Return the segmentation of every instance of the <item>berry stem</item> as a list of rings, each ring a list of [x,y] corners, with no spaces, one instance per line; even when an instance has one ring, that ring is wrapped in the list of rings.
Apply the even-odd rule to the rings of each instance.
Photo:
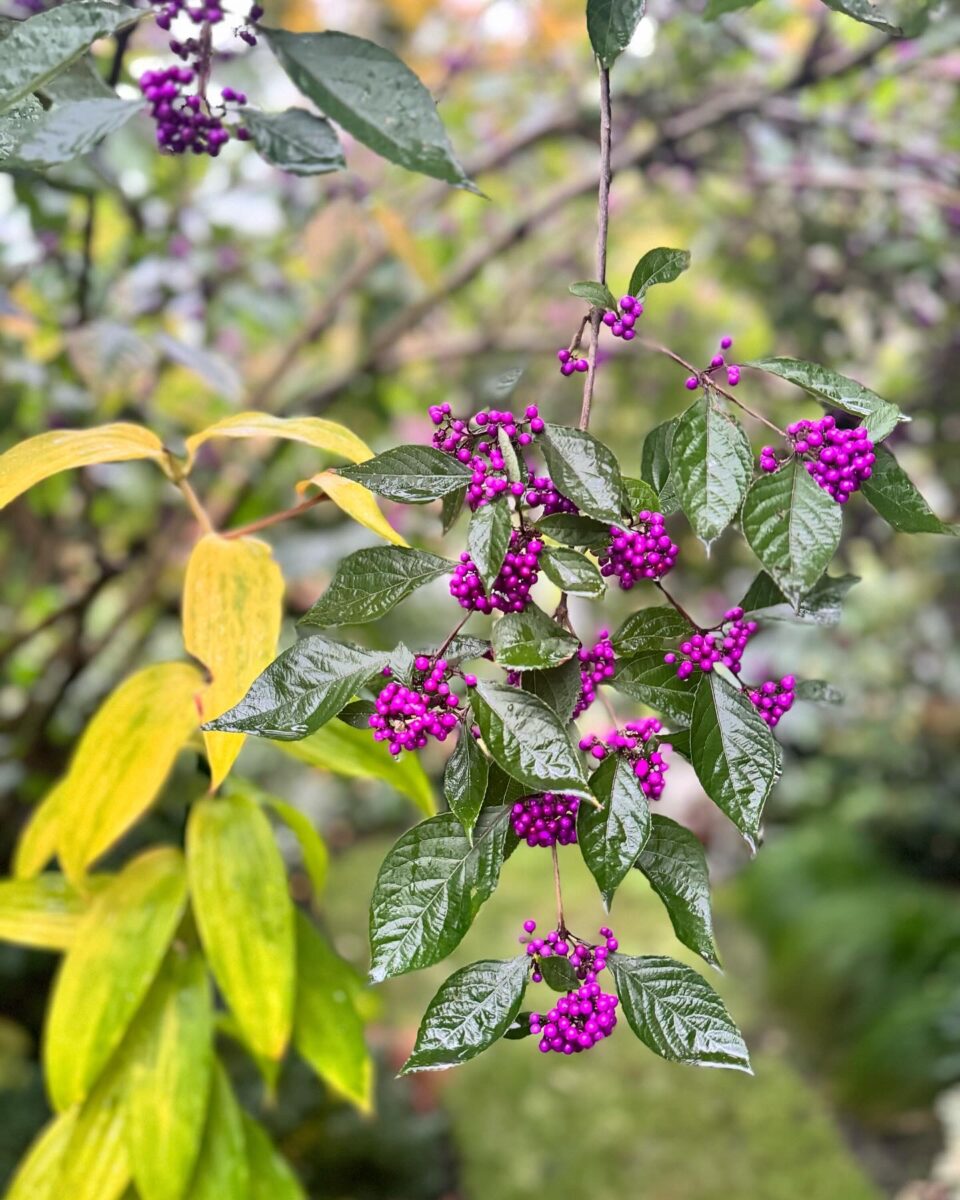
[[[447,636],[443,643],[433,655],[434,662],[442,656],[456,636],[470,618],[472,611],[468,611],[465,615]]]
[[[697,623],[683,607],[667,590],[659,580],[654,580],[654,584],[664,596],[672,607],[690,624],[693,629],[699,632],[703,632]]]
[[[577,332],[568,347],[570,353],[577,351],[581,345],[584,332],[590,320],[590,313],[588,312],[582,318]]]
[[[555,842],[551,845],[552,864],[557,914],[557,930],[561,937],[565,937],[567,932],[565,924],[558,855],[557,846]]]
[[[330,498],[324,493],[320,493],[291,508],[274,513],[223,533],[221,536],[226,539],[237,539],[284,521],[298,516]]]
[[[606,284],[606,268],[610,190],[612,177],[611,162],[611,131],[612,123],[609,70],[600,66],[599,72],[600,88],[600,157],[598,203],[598,231],[596,257],[597,279],[601,284]],[[585,378],[579,428],[584,431],[588,428],[592,409],[598,341],[602,314],[599,309],[593,308],[589,316],[590,338],[587,361],[588,367]]]

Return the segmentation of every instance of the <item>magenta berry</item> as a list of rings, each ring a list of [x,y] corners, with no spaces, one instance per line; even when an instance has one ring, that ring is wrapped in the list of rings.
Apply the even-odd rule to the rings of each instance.
[[[579,513],[578,507],[564,495],[558,491],[549,477],[538,477],[531,473],[528,480],[528,489],[525,495],[525,503],[532,508],[542,506],[543,510],[542,516],[548,516],[557,513]]]
[[[615,576],[624,590],[629,590],[641,579],[658,580],[664,578],[675,564],[679,549],[666,532],[663,514],[642,509],[635,518],[631,529],[610,526],[611,541],[598,558],[601,574],[606,577]]]
[[[720,346],[722,350],[727,350],[733,345],[733,338],[729,335],[724,335],[720,341]]]
[[[860,426],[850,429],[838,428],[834,417],[828,415],[817,421],[802,420],[789,425],[787,430],[794,452],[803,462],[804,467],[820,487],[839,504],[844,504],[872,474],[875,461],[874,445],[864,427]],[[761,453],[761,469],[771,469],[763,466],[766,448]]]
[[[575,797],[547,792],[526,797],[514,804],[511,811],[511,825],[516,836],[532,847],[549,847],[556,844],[567,845],[576,842],[576,816],[580,801]]]
[[[582,646],[577,654],[581,665],[581,692],[572,715],[573,720],[587,710],[596,698],[596,687],[614,677],[616,660],[614,649],[610,640],[609,631],[602,630],[596,643],[589,649]]]
[[[708,672],[720,661],[734,673],[739,672],[742,656],[748,642],[756,633],[759,627],[756,621],[743,621],[744,610],[736,606],[725,613],[720,624],[715,630],[694,633],[674,650],[664,655],[664,662],[670,665],[677,664],[677,674],[680,679],[687,679],[697,671]]]
[[[587,735],[579,740],[579,749],[598,761],[602,761],[609,754],[619,754],[632,764],[635,775],[645,796],[652,800],[659,799],[665,786],[664,775],[669,768],[665,755],[671,748],[670,744],[661,742],[659,736],[663,725],[655,718],[645,718],[627,723],[622,730],[612,730],[602,739],[595,735]]]
[[[790,710],[795,700],[795,677],[789,674],[778,681],[770,680],[763,683],[757,688],[747,691],[748,697],[766,723],[772,728],[776,726],[783,715]]]
[[[611,1034],[617,1022],[615,1011],[619,1002],[615,995],[604,993],[597,981],[597,975],[605,969],[608,954],[615,952],[619,944],[610,929],[602,929],[599,934],[603,940],[600,944],[589,944],[562,930],[551,931],[543,938],[521,939],[526,945],[526,953],[533,960],[532,981],[542,981],[541,958],[555,956],[567,958],[581,984],[578,988],[557,999],[556,1005],[545,1014],[531,1013],[529,1019],[530,1032],[540,1038],[538,1049],[543,1053],[556,1052],[568,1055],[588,1050]],[[524,929],[531,934],[536,927],[535,921],[524,921]]]
[[[500,430],[507,436],[519,459],[524,450],[545,427],[536,405],[527,406],[522,416],[496,410],[481,412],[466,420],[454,417],[449,403],[431,406],[428,411],[431,422],[436,427],[431,444],[470,468],[472,472],[465,501],[472,511],[508,493],[521,496],[525,490],[521,484],[511,484],[499,438]]]
[[[455,597],[462,608],[485,613],[494,611],[509,612],[523,612],[530,602],[530,592],[537,580],[539,556],[543,548],[541,541],[517,530],[512,530],[510,547],[488,598],[475,565],[467,551],[461,554],[449,586],[451,595]]]
[[[375,711],[369,718],[369,725],[374,731],[374,740],[387,742],[391,753],[398,756],[403,750],[411,751],[423,748],[431,737],[442,743],[459,723],[459,698],[451,692],[449,684],[451,673],[446,660],[440,659],[431,666],[428,659],[426,668],[415,667],[412,684],[408,686],[398,680],[391,680],[379,694],[375,702]],[[425,661],[421,656],[415,662]]]

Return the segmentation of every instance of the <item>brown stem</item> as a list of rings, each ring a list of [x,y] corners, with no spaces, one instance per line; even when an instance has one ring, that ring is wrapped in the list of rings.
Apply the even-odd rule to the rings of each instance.
[[[675,598],[666,590],[661,581],[655,580],[655,585],[665,597],[670,605],[691,625],[693,629],[702,632],[701,628],[698,624]]]
[[[208,514],[196,493],[187,480],[182,478],[174,481],[184,497],[195,519],[205,534],[216,532]]]
[[[551,849],[554,885],[557,913],[557,930],[561,937],[565,936],[566,932],[558,856],[557,845],[553,842]]]
[[[611,106],[609,69],[601,67],[599,71],[600,85],[600,154],[598,200],[598,227],[596,257],[597,280],[605,285],[609,216],[609,199],[612,176],[611,161]],[[587,359],[588,365],[584,386],[579,428],[584,431],[588,429],[591,415],[595,380],[597,351],[602,313],[597,307],[590,312],[590,339]]]
[[[291,508],[274,513],[223,533],[221,536],[225,539],[237,539],[293,518],[330,499],[325,493],[320,493]]]
[[[440,658],[469,619],[472,613],[468,611],[465,615],[448,635],[443,643],[433,656],[434,661]]]

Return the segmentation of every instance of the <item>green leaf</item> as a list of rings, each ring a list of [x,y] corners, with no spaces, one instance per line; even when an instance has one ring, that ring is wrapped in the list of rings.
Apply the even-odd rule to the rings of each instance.
[[[729,1068],[751,1073],[748,1052],[740,1033],[714,989],[696,971],[667,956],[629,957],[614,953],[608,960],[626,1019],[639,1039],[658,1055],[670,1061],[697,1066]]]
[[[359,483],[383,497],[399,503],[422,504],[463,490],[469,481],[470,471],[453,456],[433,447],[414,444],[396,447],[363,462],[339,468],[338,473]]]
[[[371,981],[375,983],[438,962],[456,948],[467,932],[478,910],[495,890],[506,851],[510,805],[482,809],[471,843],[454,813],[444,813],[427,820],[405,833],[384,858],[374,888],[370,911]]]
[[[660,511],[660,499],[656,491],[644,480],[625,477],[623,481],[629,510],[632,515],[644,510]]]
[[[450,642],[443,656],[450,665],[459,665],[463,663],[487,657],[490,650],[490,644],[488,640],[470,635],[457,635]]]
[[[374,741],[368,722],[369,713],[364,711],[360,728],[351,727],[341,719],[333,720],[300,741],[282,743],[281,748],[290,755],[312,766],[349,778],[379,779],[389,784],[408,798],[426,815],[434,815],[436,804],[430,782],[417,756],[406,754],[395,760],[384,743]]]
[[[506,1040],[522,1040],[533,1035],[529,1023],[530,1011],[520,1011],[514,1019],[514,1020],[504,1033],[502,1037]],[[15,1200],[11,1196],[8,1200]],[[42,1200],[46,1200],[45,1196]]]
[[[418,588],[453,570],[454,564],[443,558],[417,549],[390,546],[363,549],[350,554],[340,562],[330,586],[317,601],[300,619],[298,624],[309,626],[332,626],[364,623],[378,619]]]
[[[613,635],[612,642],[618,656],[625,657],[656,652],[662,654],[675,650],[678,643],[687,639],[694,631],[689,622],[672,607],[664,605],[640,610],[630,615]]]
[[[878,442],[888,435],[898,423],[911,420],[896,405],[884,400],[874,392],[855,381],[815,363],[783,357],[773,357],[752,360],[743,364],[784,379],[803,389],[825,404],[864,418],[864,425],[873,441]]]
[[[81,1106],[63,1157],[52,1195],[77,1200],[118,1200],[126,1194],[131,1178],[131,1169],[124,1141],[124,1109],[123,1096],[125,1081],[124,1061],[122,1054],[106,1070]]]
[[[759,572],[740,603],[745,613],[761,615],[768,619],[827,625],[837,625],[842,615],[842,606],[848,591],[861,580],[859,576],[849,575],[834,577],[825,574],[801,600],[795,610],[771,577],[765,572]]]
[[[106,37],[138,21],[144,12],[126,6],[97,0],[77,0],[41,12],[17,24],[3,42],[4,71],[0,85],[0,112],[5,111],[37,90],[81,56],[95,40]]]
[[[756,6],[759,0],[708,0],[703,16],[704,20],[711,21],[726,13]]]
[[[185,1200],[250,1200],[250,1174],[247,1158],[243,1116],[223,1067],[215,1059],[209,1105],[197,1167]]]
[[[487,747],[494,760],[509,774],[534,792],[549,790],[562,792],[591,800],[589,784],[581,761],[568,739],[564,724],[554,711],[536,696],[504,684],[481,681],[473,691],[471,703]]]
[[[497,429],[497,441],[503,460],[508,479],[512,483],[526,482],[526,473],[521,471],[520,461],[511,440],[502,426]]]
[[[447,534],[462,514],[467,492],[467,485],[460,485],[456,489],[445,494],[441,502],[441,515],[442,533]]]
[[[174,950],[169,955],[131,1028],[124,1125],[128,1157],[139,1195],[145,1200],[178,1200],[184,1193],[198,1159],[211,1082],[212,1060],[212,1002],[205,963],[200,953]]]
[[[245,1112],[243,1118],[243,1130],[250,1176],[250,1188],[248,1200],[307,1200],[307,1196],[292,1169],[275,1147],[270,1137],[261,1125]]]
[[[741,424],[719,405],[711,393],[705,393],[682,414],[677,423],[671,445],[671,478],[681,506],[701,541],[708,547],[732,521],[743,502],[753,471],[752,451]]]
[[[325,890],[329,867],[329,853],[326,845],[309,817],[297,808],[271,795],[261,793],[261,801],[289,828],[296,838],[302,857],[303,866],[309,877],[315,894],[319,895]]]
[[[281,740],[297,740],[316,730],[336,715],[357,692],[389,664],[388,654],[370,652],[332,641],[321,635],[312,635],[301,640],[278,656],[257,678],[241,701],[225,713],[204,725],[203,729],[245,733]]]
[[[624,504],[623,486],[619,466],[615,457],[609,449],[586,432],[548,423],[538,443],[544,455],[551,478],[559,491],[577,505],[583,513],[600,521],[620,522]]]
[[[491,639],[497,664],[516,670],[537,669],[549,669],[566,661],[577,652],[580,646],[578,639],[532,604],[522,613],[510,612],[502,616],[494,625]]]
[[[575,282],[569,286],[569,290],[573,295],[585,300],[592,306],[605,311],[618,311],[617,302],[607,285],[594,281]]]
[[[543,671],[535,670],[522,672],[521,687],[526,691],[536,696],[550,707],[561,719],[565,724],[569,721],[582,689],[582,681],[579,657],[574,656],[561,666]]]
[[[645,0],[588,0],[586,14],[588,32],[593,49],[602,67],[609,69],[629,44],[644,13]]]
[[[578,816],[578,840],[584,859],[601,892],[605,907],[609,910],[615,891],[632,867],[650,835],[651,821],[648,804],[630,763],[618,755],[605,758],[591,778],[591,787],[603,806],[600,810],[581,804]]]
[[[520,365],[481,380],[480,393],[485,403],[492,405],[502,404],[515,390],[526,369]]]
[[[320,1077],[337,1093],[365,1112],[369,1112],[372,1104],[373,1066],[364,1038],[363,1025],[352,998],[355,985],[352,969],[340,958],[303,913],[297,913],[297,990],[294,1031],[294,1043],[297,1051]]]
[[[446,980],[429,1004],[420,1026],[414,1050],[399,1073],[406,1074],[423,1070],[440,1070],[459,1065],[475,1057],[501,1038],[516,1018],[521,1005],[530,969],[530,960],[525,954],[510,960],[476,962],[457,971]]]
[[[863,495],[882,518],[897,531],[911,533],[943,533],[955,536],[960,532],[960,526],[944,523],[937,517],[901,467],[892,453],[884,447],[877,447],[872,476],[862,484]]]
[[[555,955],[551,955],[547,957],[541,957],[539,968],[544,983],[554,991],[564,993],[577,990],[581,985],[581,981],[577,976],[568,958]]]
[[[641,467],[641,477],[659,494],[658,509],[667,516],[679,510],[679,504],[674,485],[670,475],[670,454],[674,432],[678,419],[674,418],[657,426],[648,433],[643,444]]]
[[[673,282],[690,266],[690,251],[660,247],[647,251],[637,263],[632,273],[628,289],[630,294],[639,298],[652,286]]]
[[[802,597],[813,588],[824,573],[839,544],[842,524],[842,509],[825,490],[821,489],[802,466],[795,459],[776,472],[760,476],[751,486],[743,506],[742,523],[744,535],[751,548],[793,606],[797,608]]]
[[[611,538],[609,524],[576,514],[568,513],[560,513],[541,518],[537,525],[538,532],[566,546],[573,547],[584,547],[599,552],[609,545]]]
[[[824,680],[809,679],[798,682],[794,690],[794,694],[798,700],[802,700],[835,705],[842,704],[844,700],[844,692]]]
[[[868,0],[823,0],[827,7],[836,12],[846,15],[859,22],[871,26],[895,37],[904,37],[904,31],[900,25],[890,19],[878,8]]]
[[[78,100],[58,106],[47,112],[41,121],[33,125],[17,149],[16,162],[38,169],[70,161],[89,152],[104,137],[120,128],[145,106],[140,102],[120,100],[114,97]]]
[[[467,548],[481,578],[485,591],[489,595],[501,568],[509,545],[512,530],[510,510],[505,500],[483,505],[473,513],[469,522]]]
[[[301,108],[292,107],[278,113],[265,113],[255,109],[245,108],[243,114],[244,125],[249,129],[256,149],[266,161],[284,171],[303,176],[327,173],[343,169],[346,165],[341,145],[334,129],[326,119]]]
[[[126,1033],[135,1014],[153,982],[186,905],[187,891],[182,855],[171,848],[150,850],[129,863],[93,900],[76,931],[73,944],[60,969],[49,1008],[43,1050],[45,1073],[54,1109],[62,1111],[86,1097]]]
[[[116,94],[99,73],[91,54],[87,54],[77,60],[64,70],[46,82],[39,91],[54,104],[63,104],[75,101],[102,98],[117,98]]]
[[[684,725],[689,721],[693,711],[695,689],[689,682],[678,679],[675,666],[664,663],[662,650],[644,652],[620,658],[611,684],[618,691],[649,706]]]
[[[4,1194],[4,1200],[56,1200],[56,1191],[64,1156],[68,1147],[78,1115],[77,1109],[71,1109],[50,1120],[35,1138],[18,1164],[13,1178]]]
[[[707,674],[696,691],[690,727],[690,761],[706,793],[738,828],[751,848],[755,850],[764,803],[780,774],[780,758],[773,735],[747,697],[712,672]]]
[[[596,566],[587,558],[572,549],[551,547],[545,547],[540,557],[540,566],[546,576],[558,587],[569,594],[594,598],[604,594],[606,585]]]
[[[468,728],[461,728],[456,746],[446,764],[443,779],[444,794],[451,811],[458,819],[470,840],[485,797],[488,783],[490,763]]]
[[[495,762],[491,761],[489,768],[488,783],[484,803],[485,808],[499,807],[505,805],[511,805],[528,794],[529,789],[505,773]]]
[[[470,184],[454,154],[432,96],[412,71],[388,50],[367,40],[340,32],[296,33],[281,29],[261,27],[268,43],[289,77],[322,111],[375,153],[405,168],[458,185]]]
[[[251,1050],[264,1058],[278,1060],[286,1050],[292,1026],[295,977],[294,914],[289,894],[284,862],[277,848],[268,819],[258,805],[248,798],[235,795],[229,797],[205,798],[194,804],[188,820],[186,841],[192,905],[204,950],[213,975]]]
[[[667,817],[655,813],[652,819],[651,833],[635,865],[647,879],[665,907],[678,940],[685,946],[701,956],[707,963],[719,969],[720,963],[713,930],[708,869],[703,845],[691,831]]]
[[[35,96],[29,95],[21,103],[10,108],[0,117],[0,167],[9,160],[15,158],[15,150],[43,118],[45,111]]]

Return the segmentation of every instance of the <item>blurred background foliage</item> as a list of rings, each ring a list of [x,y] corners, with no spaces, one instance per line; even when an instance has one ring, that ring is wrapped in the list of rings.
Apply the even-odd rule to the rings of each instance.
[[[377,1118],[366,1122],[293,1071],[273,1106],[239,1061],[236,1076],[317,1197],[521,1197],[546,1184],[556,1196],[634,1194],[640,1178],[645,1200],[942,1199],[960,1194],[956,1088],[960,1078],[960,656],[956,645],[960,560],[955,540],[896,536],[857,501],[847,511],[839,566],[862,577],[836,630],[774,622],[754,646],[749,672],[825,677],[847,692],[842,709],[799,706],[780,727],[788,766],[768,812],[765,845],[755,862],[678,764],[667,808],[704,838],[719,887],[727,997],[756,1051],[756,1080],[665,1066],[634,1043],[571,1063],[531,1062],[527,1043],[507,1043],[449,1078],[391,1079],[445,966],[385,985],[371,1033],[381,1066]],[[175,448],[186,434],[240,408],[332,415],[379,447],[426,437],[428,404],[479,405],[503,368],[526,365],[517,397],[564,421],[580,407],[576,384],[558,377],[553,352],[573,334],[582,308],[565,287],[592,274],[597,94],[579,0],[273,0],[266,20],[295,29],[343,28],[389,45],[425,79],[485,200],[401,173],[347,140],[348,172],[309,180],[281,175],[235,144],[216,162],[158,157],[142,117],[85,160],[50,173],[0,177],[0,406],[3,447],[41,430],[127,417],[151,425]],[[895,44],[810,0],[771,0],[707,24],[698,1],[654,0],[616,74],[610,286],[622,290],[634,261],[652,245],[690,246],[692,270],[651,297],[642,331],[696,362],[708,358],[720,333],[733,333],[737,358],[777,352],[823,362],[864,382],[914,416],[892,439],[901,461],[941,516],[953,517],[960,486],[960,100],[960,19],[946,9],[919,38]],[[196,532],[178,494],[148,465],[123,464],[53,477],[7,511],[1,531],[0,852],[6,860],[28,809],[59,772],[92,709],[133,666],[180,654],[177,607],[182,568]],[[366,908],[376,863],[416,810],[377,774],[355,780],[304,767],[277,745],[247,744],[240,769],[308,812],[338,851],[325,915],[341,952],[365,969]],[[0,1177],[5,1176],[45,1114],[35,1050],[53,957],[0,947]],[[325,465],[305,446],[218,442],[204,447],[195,480],[221,526],[238,525],[295,503],[294,485]],[[593,428],[637,475],[644,433],[686,405],[679,367],[632,344],[609,351],[599,381]],[[324,506],[267,532],[287,577],[289,623],[319,595],[339,557],[371,539]],[[729,533],[708,558],[676,518],[683,563],[674,576],[682,603],[711,621],[742,594],[756,567]],[[505,955],[523,917],[540,914],[550,892],[545,863],[509,864],[498,895],[476,924],[463,959]],[[617,934],[630,950],[677,952],[638,879],[617,903]],[[383,646],[435,642],[439,584],[361,635]],[[186,755],[138,839],[178,835],[188,805],[206,783]],[[271,109],[292,99],[264,48],[231,65],[231,80]],[[813,410],[799,393],[747,373],[740,392],[783,423]],[[126,80],[165,58],[161,32],[144,26],[126,51]],[[390,517],[415,544],[436,546],[440,524],[433,510],[397,509]],[[634,599],[611,595],[603,610],[574,613],[580,631],[622,620]],[[584,922],[601,918],[588,888],[570,884]],[[344,768],[344,750],[317,745],[315,760]]]

